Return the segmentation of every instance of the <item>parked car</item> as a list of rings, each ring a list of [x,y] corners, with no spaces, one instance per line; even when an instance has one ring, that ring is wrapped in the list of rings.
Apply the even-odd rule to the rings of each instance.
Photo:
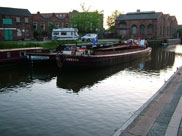
[[[82,41],[92,41],[93,39],[97,41],[98,39],[98,35],[96,34],[87,34],[82,37],[81,38]]]

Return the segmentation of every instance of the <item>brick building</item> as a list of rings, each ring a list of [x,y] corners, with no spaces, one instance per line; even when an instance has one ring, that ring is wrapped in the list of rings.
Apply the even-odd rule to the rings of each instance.
[[[103,30],[103,14],[98,14],[97,13],[98,17],[97,19],[100,21],[94,20],[92,19],[95,22],[100,22],[97,24],[92,25],[91,19],[90,20],[88,24],[88,18],[90,18],[94,15],[96,16],[95,12],[79,12],[75,10],[71,11],[73,12],[63,13],[43,13],[37,12],[36,14],[32,14],[33,16],[33,24],[34,32],[38,33],[44,36],[45,35],[49,37],[50,39],[51,35],[51,31],[53,27],[56,28],[64,28],[77,27],[79,30],[79,32],[82,32],[82,29],[86,30],[86,28],[90,29],[86,32],[87,33],[91,30],[95,32],[96,31],[101,33]],[[78,16],[82,19],[81,20],[80,22],[77,17],[75,20],[75,21],[72,22],[73,24],[72,26],[71,22],[71,17],[75,16],[74,17]],[[86,21],[82,21],[85,19],[87,19]],[[87,16],[83,16],[86,14],[87,14]],[[79,26],[81,25],[82,27]],[[95,29],[97,28],[98,30]]]
[[[43,13],[37,12],[37,14],[32,14],[33,16],[33,30],[40,33],[44,35],[51,36],[52,27],[61,28],[67,28],[71,27],[69,15],[71,13]]]
[[[31,39],[33,38],[32,24],[31,14],[28,9],[9,8],[7,7],[0,7],[0,40],[18,40]]]
[[[137,12],[129,13],[125,14],[121,14],[116,20],[115,25],[116,32],[120,37],[131,38],[141,37],[144,38],[157,38],[161,39],[168,38],[176,38],[177,34],[177,21],[175,16],[171,16],[168,14],[164,14],[161,12],[150,11],[148,12],[140,12],[140,10],[137,10]]]

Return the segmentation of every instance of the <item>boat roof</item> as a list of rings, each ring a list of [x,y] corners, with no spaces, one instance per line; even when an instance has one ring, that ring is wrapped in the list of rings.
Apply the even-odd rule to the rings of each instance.
[[[34,50],[39,49],[37,50],[41,49],[45,49],[41,47],[32,47],[30,48],[20,48],[8,49],[4,49],[0,50],[0,52],[4,52],[13,51],[21,51],[30,50]]]

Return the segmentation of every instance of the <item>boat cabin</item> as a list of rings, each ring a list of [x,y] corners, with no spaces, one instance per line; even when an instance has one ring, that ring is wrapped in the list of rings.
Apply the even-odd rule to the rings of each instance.
[[[37,48],[24,48],[10,49],[6,49],[0,50],[0,64],[7,63],[22,61],[27,60],[27,54],[30,53],[38,51],[39,52],[43,50],[43,48],[35,47]]]

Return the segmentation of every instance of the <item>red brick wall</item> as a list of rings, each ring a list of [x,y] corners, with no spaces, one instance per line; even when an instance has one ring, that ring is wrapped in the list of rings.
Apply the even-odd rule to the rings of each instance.
[[[69,28],[70,26],[71,28],[70,23],[69,13],[43,13],[37,12],[37,14],[33,14],[32,18],[33,22],[36,22],[37,24],[37,31],[40,32],[41,32],[40,24],[41,22],[45,23],[45,32],[46,32],[50,31],[48,29],[48,23],[50,22],[54,24],[55,25],[57,23],[59,23],[60,28],[65,27],[66,27],[66,25],[67,23]],[[66,16],[62,19],[57,18],[56,15],[57,14],[61,14]],[[46,15],[44,14],[52,16],[49,18],[45,18],[41,15]],[[64,26],[61,25],[64,23]]]
[[[16,30],[13,30],[13,40],[27,39],[31,39],[33,38],[33,34],[32,29],[33,31],[32,27],[33,29],[32,24],[32,18],[27,16],[27,17],[29,21],[28,23],[25,23],[25,17],[23,16],[1,16],[0,19],[1,20],[0,23],[0,28],[15,28]],[[18,29],[22,30],[20,31],[25,30],[29,32],[29,35],[25,36],[25,32],[22,32],[22,36],[17,36],[17,28]],[[1,21],[5,18],[9,18],[12,19],[12,24],[3,24],[3,21]],[[4,35],[4,30],[0,30],[0,40],[5,40]],[[20,17],[20,23],[16,22],[16,17]]]
[[[121,36],[120,31],[122,30],[126,30],[129,32],[124,36],[127,38],[137,37],[150,38],[156,38],[160,39],[169,38],[175,38],[174,36],[176,31],[177,23],[177,21],[173,20],[172,20],[170,16],[164,17],[165,16],[161,13],[158,19],[148,20],[130,20],[120,21],[116,21],[116,27],[115,25],[116,31],[116,33],[120,36]],[[136,35],[133,35],[132,32],[132,26],[135,25],[137,26],[137,31]],[[140,25],[144,25],[145,27],[144,35],[141,35],[140,32]],[[148,34],[148,29],[147,29],[149,24],[153,25],[152,26],[152,34]],[[119,25],[121,23],[125,23],[127,24],[126,28],[120,28]],[[174,32],[172,35],[172,31]]]

